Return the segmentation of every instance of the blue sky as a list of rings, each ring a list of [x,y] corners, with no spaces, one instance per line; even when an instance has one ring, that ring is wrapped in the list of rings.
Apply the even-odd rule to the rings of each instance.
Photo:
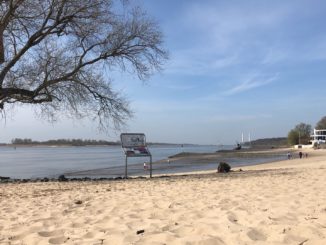
[[[242,131],[246,137],[250,133],[252,139],[285,136],[296,124],[303,122],[315,125],[321,117],[325,116],[326,62],[326,1],[311,0],[301,1],[289,1],[191,0],[136,0],[138,4],[157,20],[164,34],[165,46],[171,55],[162,72],[156,74],[144,83],[130,74],[115,75],[113,84],[115,88],[122,91],[130,100],[136,116],[128,122],[124,132],[142,132],[146,134],[148,141],[159,142],[193,143],[204,144],[233,144],[241,139]],[[111,131],[108,135],[98,132],[94,123],[86,121],[71,121],[64,118],[54,124],[49,124],[34,117],[30,110],[22,108],[9,115],[6,121],[1,123],[0,142],[8,142],[13,138],[31,138],[37,140],[60,138],[84,138],[117,140],[120,133]]]

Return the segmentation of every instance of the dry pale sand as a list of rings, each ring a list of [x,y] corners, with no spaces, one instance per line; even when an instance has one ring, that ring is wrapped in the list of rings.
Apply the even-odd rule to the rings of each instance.
[[[297,245],[326,244],[326,150],[310,151],[308,159],[297,159],[243,168],[244,171],[227,174],[209,174],[148,179],[142,179],[123,181],[91,182],[0,184],[0,244],[203,244],[293,244]]]

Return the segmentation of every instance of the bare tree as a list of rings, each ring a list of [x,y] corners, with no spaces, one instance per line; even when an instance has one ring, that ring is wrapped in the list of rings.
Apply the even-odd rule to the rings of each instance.
[[[147,79],[153,72],[160,69],[167,56],[166,52],[162,47],[162,35],[156,23],[138,8],[132,8],[126,1],[110,0],[0,0],[0,111],[6,110],[4,105],[22,103],[29,104],[37,107],[43,115],[53,118],[63,113],[77,117],[85,117],[90,116],[98,119],[101,126],[105,126],[109,123],[119,127],[131,114],[128,101],[118,92],[112,90],[109,73],[116,68],[135,72],[141,80]]]
[[[326,129],[326,116],[325,116],[321,118],[318,122],[316,126],[316,129],[320,130],[325,129]]]
[[[312,131],[312,126],[309,124],[303,123],[299,123],[299,124],[295,126],[295,128],[291,130],[288,134],[288,142],[291,144],[308,144],[310,140],[310,136]]]

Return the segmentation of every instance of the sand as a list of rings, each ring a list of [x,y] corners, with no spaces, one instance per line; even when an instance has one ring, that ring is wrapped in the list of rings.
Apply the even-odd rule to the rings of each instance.
[[[309,158],[287,160],[273,163],[247,167],[242,167],[242,171],[237,171],[227,174],[210,173],[168,177],[163,178],[94,182],[57,182],[13,184],[0,184],[0,244],[148,244],[291,244],[300,245],[316,244],[321,245],[326,243],[326,150],[309,150]]]

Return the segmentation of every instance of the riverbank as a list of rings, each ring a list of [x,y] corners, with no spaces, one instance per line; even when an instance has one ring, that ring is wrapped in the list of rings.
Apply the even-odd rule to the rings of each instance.
[[[0,244],[155,244],[311,244],[326,244],[326,194],[324,190],[326,183],[326,150],[308,150],[308,158],[287,160],[254,166],[242,167],[229,174],[218,174],[213,171],[175,176],[112,181],[27,183],[21,184],[0,184]]]

